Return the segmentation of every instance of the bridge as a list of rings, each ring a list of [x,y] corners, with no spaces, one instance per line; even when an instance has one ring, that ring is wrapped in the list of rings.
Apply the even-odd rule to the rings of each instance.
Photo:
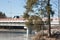
[[[19,28],[23,29],[26,25],[25,24],[25,20],[22,18],[0,18],[0,28],[12,28],[10,29],[14,28],[17,29],[15,28],[21,29]]]
[[[0,18],[0,28],[12,28],[10,29],[15,28],[15,29],[18,28],[20,29],[21,27],[21,29],[25,27],[26,27],[24,18]],[[51,22],[52,25],[50,26],[60,26],[58,25],[59,23],[59,19],[57,18],[53,18],[53,20]],[[43,21],[47,20],[47,18],[43,18]]]
[[[22,18],[0,18],[0,31],[5,32],[22,32],[20,31],[25,32],[27,33],[26,37],[27,36],[28,37],[28,33],[29,31],[25,24],[25,20]],[[24,31],[25,28],[27,30]],[[21,28],[22,30],[20,30]],[[10,31],[10,29],[11,29],[11,30]]]

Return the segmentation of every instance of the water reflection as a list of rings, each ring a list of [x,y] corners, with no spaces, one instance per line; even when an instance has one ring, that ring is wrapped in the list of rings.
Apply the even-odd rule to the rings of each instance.
[[[13,32],[0,32],[0,40],[27,40],[26,36],[26,32],[18,32],[20,33],[16,32],[15,33]]]

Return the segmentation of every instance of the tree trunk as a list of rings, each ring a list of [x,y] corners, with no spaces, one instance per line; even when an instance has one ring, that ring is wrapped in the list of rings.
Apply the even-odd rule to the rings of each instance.
[[[48,18],[49,30],[49,36],[51,36],[51,28],[50,17],[50,13],[48,11]]]
[[[47,3],[48,8],[47,12],[48,14],[48,18],[49,30],[49,37],[51,37],[51,28],[50,17],[50,0],[48,0],[48,5]]]
[[[31,26],[28,28],[29,32],[27,33],[32,34],[32,26]]]

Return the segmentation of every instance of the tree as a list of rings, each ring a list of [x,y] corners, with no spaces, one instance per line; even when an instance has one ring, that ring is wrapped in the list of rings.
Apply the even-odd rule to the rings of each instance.
[[[0,13],[0,18],[6,18],[6,17],[5,13],[1,12]]]
[[[51,28],[50,17],[50,11],[51,9],[50,4],[50,0],[48,0],[47,7],[46,5],[47,8],[48,18],[49,30],[49,35],[51,38]]]
[[[25,8],[26,8],[26,11],[27,13],[32,10],[33,5],[39,0],[27,0]]]
[[[23,18],[28,19],[29,18],[29,14],[28,13],[24,13]]]
[[[50,19],[50,15],[52,15],[53,17],[54,13],[54,12],[51,7],[50,0],[27,0],[26,9],[27,14],[29,14],[29,12],[31,12],[32,9],[35,16],[36,15],[41,18],[45,17],[45,16],[48,17],[49,30],[49,34],[51,35],[51,31],[50,28],[51,30]],[[30,13],[30,14],[31,14],[32,13]],[[46,15],[47,15],[48,16],[46,16]]]
[[[36,30],[37,33],[38,31],[42,30],[42,27],[44,27],[43,24],[43,22],[41,18],[35,15],[31,15],[27,20],[29,20],[25,22],[25,23],[29,30],[29,34],[33,33],[32,32],[32,30]]]
[[[12,18],[21,18],[19,16],[15,16]]]
[[[33,11],[34,12],[33,8],[35,8],[33,7],[37,5],[35,4],[37,4],[39,0],[27,0],[27,3],[25,7],[26,9],[26,13],[24,13],[25,20],[27,17],[28,21],[27,23],[26,21],[26,26],[27,24],[30,28],[33,23],[33,20],[35,20],[34,24],[33,28],[34,27],[40,30],[41,25],[42,21],[40,17],[40,14],[34,15],[36,16],[32,16],[30,15],[32,14],[28,15],[30,11],[31,13]],[[33,18],[32,19],[32,17],[33,17]],[[38,26],[38,27],[37,28],[37,26]]]
[[[51,23],[51,18],[49,17],[53,17],[54,13],[54,12],[51,7],[50,0],[48,0],[47,3],[46,7],[45,8],[47,13],[48,21],[47,22],[49,26],[49,35],[51,38],[51,24],[50,21]]]
[[[39,16],[34,15],[33,24],[33,30],[34,28],[37,32],[43,29],[44,25],[44,24],[42,20]]]

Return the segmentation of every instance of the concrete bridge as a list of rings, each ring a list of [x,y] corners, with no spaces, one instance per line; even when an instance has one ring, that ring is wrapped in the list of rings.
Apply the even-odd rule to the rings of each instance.
[[[22,18],[1,18],[0,21],[0,28],[4,27],[5,28],[14,28],[12,27],[19,28],[24,28],[25,26],[25,20]]]
[[[0,18],[0,31],[5,32],[22,32],[20,31],[25,32],[27,33],[26,37],[28,37],[29,31],[25,24],[25,20],[22,18]],[[23,30],[20,30],[21,29]],[[27,30],[24,30],[25,29]]]

